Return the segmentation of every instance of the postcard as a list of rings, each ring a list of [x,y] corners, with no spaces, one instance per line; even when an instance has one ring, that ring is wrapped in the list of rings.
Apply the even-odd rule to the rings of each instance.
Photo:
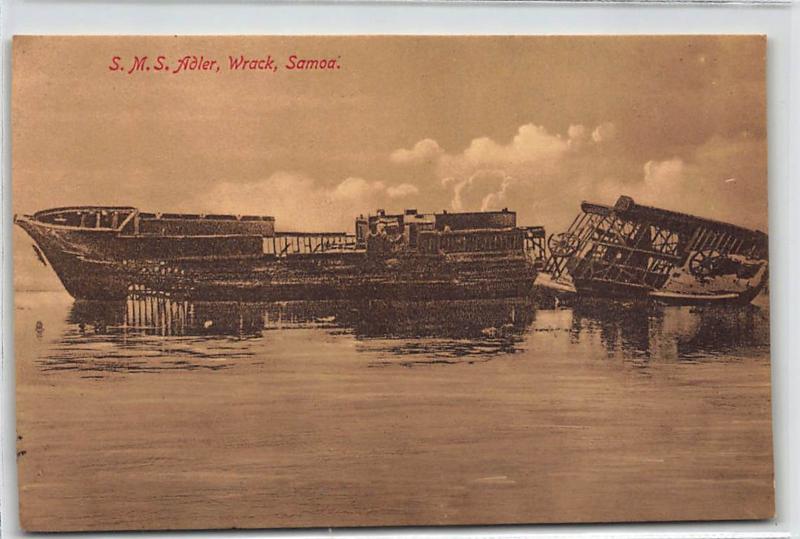
[[[694,36],[16,36],[13,41],[12,156],[17,462],[21,525],[28,531],[62,531],[411,526],[769,519],[774,513],[770,380],[765,36]]]

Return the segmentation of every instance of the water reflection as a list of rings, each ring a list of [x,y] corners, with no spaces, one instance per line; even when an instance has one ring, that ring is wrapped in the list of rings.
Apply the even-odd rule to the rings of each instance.
[[[74,302],[67,320],[83,334],[128,335],[142,334],[164,336],[229,336],[243,339],[260,337],[267,330],[313,328],[337,328],[350,331],[359,338],[485,338],[520,336],[532,321],[534,309],[528,300],[466,301],[378,301],[358,302],[336,301],[307,301],[258,303],[174,301],[162,298],[149,297],[117,302]]]
[[[63,335],[39,362],[44,370],[76,370],[101,377],[108,372],[153,372],[172,369],[228,369],[241,361],[264,362],[267,358],[284,357],[321,339],[336,342],[327,354],[333,357],[353,356],[348,341],[359,343],[357,350],[366,366],[415,365],[482,361],[516,352],[535,311],[528,300],[416,302],[379,301],[360,302],[332,301],[257,303],[175,301],[156,297],[140,297],[121,302],[75,302],[70,306]]]
[[[167,369],[214,370],[230,368],[240,361],[259,362],[321,339],[344,348],[341,353],[353,357],[352,343],[356,343],[355,353],[366,366],[411,366],[479,362],[529,351],[528,355],[564,353],[571,357],[620,359],[643,368],[653,361],[674,360],[692,362],[766,355],[769,343],[768,310],[752,306],[723,308],[667,307],[589,301],[567,309],[538,309],[529,300],[452,301],[409,302],[397,301],[346,302],[337,301],[254,303],[176,301],[148,296],[121,302],[75,302],[70,306],[62,336],[39,362],[44,370],[77,370],[101,377],[108,372],[154,372]],[[38,321],[35,331],[40,338],[45,330]]]
[[[576,305],[572,311],[570,334],[573,342],[578,342],[581,338],[596,336],[609,356],[617,356],[644,361],[655,359],[676,359],[687,361],[751,355],[753,348],[763,352],[769,348],[769,325],[768,310],[752,305],[743,306],[667,307],[651,304],[625,304],[607,301],[603,302],[587,302]]]

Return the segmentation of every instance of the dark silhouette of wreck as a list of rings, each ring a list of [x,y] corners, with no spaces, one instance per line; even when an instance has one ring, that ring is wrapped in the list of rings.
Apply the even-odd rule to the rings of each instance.
[[[543,227],[517,227],[515,211],[423,214],[413,210],[391,215],[381,210],[375,215],[357,218],[354,235],[334,232],[276,232],[274,217],[225,215],[146,213],[132,207],[64,207],[15,217],[15,222],[33,238],[38,257],[50,264],[68,292],[76,299],[122,299],[132,294],[157,294],[214,300],[264,301],[302,299],[458,299],[516,297],[530,294],[535,275],[545,256]]]
[[[629,197],[621,196],[613,207],[585,202],[581,205],[581,211],[566,232],[551,235],[547,242],[549,255],[542,271],[537,275],[536,288],[540,294],[566,300],[576,297],[597,296],[632,299],[646,299],[675,304],[716,303],[749,303],[766,285],[768,273],[768,236],[763,232],[677,212],[637,204]]]

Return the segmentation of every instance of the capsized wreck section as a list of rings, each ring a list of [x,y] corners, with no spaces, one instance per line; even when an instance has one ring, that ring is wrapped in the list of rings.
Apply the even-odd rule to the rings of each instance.
[[[541,296],[559,301],[570,300],[577,296],[588,297],[598,296],[627,299],[652,299],[666,303],[683,304],[731,302],[748,303],[766,286],[768,271],[768,236],[763,232],[686,214],[637,204],[630,197],[621,196],[613,207],[584,202],[579,213],[567,231],[549,236],[547,244],[549,254],[542,271],[537,276],[534,287]]]

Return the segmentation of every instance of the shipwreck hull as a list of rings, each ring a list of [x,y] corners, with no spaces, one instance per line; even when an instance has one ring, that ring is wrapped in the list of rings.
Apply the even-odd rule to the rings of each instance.
[[[409,256],[388,258],[373,258],[363,253],[328,253],[280,258],[269,256],[229,261],[219,260],[193,260],[166,262],[155,261],[131,264],[129,272],[117,276],[128,284],[127,289],[134,294],[165,294],[193,299],[213,300],[262,301],[320,299],[457,299],[500,298],[524,296],[530,293],[535,273],[524,257],[470,257],[466,258]]]
[[[74,299],[109,300],[124,298],[128,289],[123,277],[114,265],[107,262],[87,258],[84,246],[96,240],[105,241],[105,238],[87,236],[84,232],[46,228],[26,220],[15,220],[34,240],[38,256],[50,265],[66,290]]]
[[[523,251],[438,254],[404,253],[371,254],[364,251],[347,250],[286,255],[277,254],[271,239],[252,235],[174,236],[122,235],[113,230],[87,230],[43,224],[24,216],[15,220],[31,237],[70,295],[77,299],[94,300],[120,300],[132,295],[160,295],[198,300],[266,301],[320,299],[465,299],[518,297],[530,294],[536,271]],[[266,242],[274,252],[264,252]]]
[[[575,297],[596,297],[684,305],[701,304],[750,303],[766,285],[768,272],[768,238],[765,233],[722,222],[637,204],[629,197],[622,196],[613,207],[583,202],[581,211],[567,231],[551,236],[548,242],[550,255],[534,286],[538,295],[559,302],[571,301]]]
[[[239,259],[230,263],[220,259],[205,261],[141,261],[137,263],[101,262],[66,256],[48,258],[66,290],[76,299],[119,300],[131,295],[161,295],[201,300],[265,301],[315,299],[466,299],[515,297],[529,295],[535,275],[524,259],[510,260],[496,260],[491,264],[476,260],[454,260],[423,261],[414,272],[405,272],[394,264],[415,265],[421,261],[392,259],[372,262],[363,254],[349,255],[326,254],[288,262],[268,257],[260,259]]]

